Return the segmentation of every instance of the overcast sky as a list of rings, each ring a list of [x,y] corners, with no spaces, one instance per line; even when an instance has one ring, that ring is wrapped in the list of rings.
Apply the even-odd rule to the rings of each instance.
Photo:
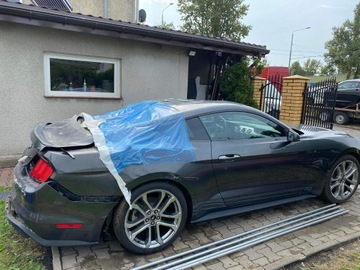
[[[288,66],[292,32],[296,30],[311,27],[307,30],[295,31],[292,50],[292,62],[297,61],[303,62],[308,58],[320,60],[322,61],[325,50],[324,43],[332,38],[332,28],[340,26],[348,19],[353,20],[355,6],[360,0],[245,0],[245,3],[250,5],[248,13],[242,21],[244,24],[251,25],[252,29],[247,37],[244,38],[243,42],[266,46],[271,51],[267,58],[269,64],[276,66]],[[156,26],[161,24],[162,13],[164,21],[168,23],[173,22],[178,30],[181,23],[180,16],[177,12],[177,0],[139,0],[139,8],[145,10],[147,14],[146,24]],[[170,3],[174,3],[173,5],[169,6]]]

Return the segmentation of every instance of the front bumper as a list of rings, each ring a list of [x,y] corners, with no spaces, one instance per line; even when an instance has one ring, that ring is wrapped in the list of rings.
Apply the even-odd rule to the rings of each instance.
[[[15,168],[14,177],[15,182],[11,192],[6,202],[6,217],[12,225],[21,235],[32,238],[35,241],[44,246],[68,246],[93,244],[99,242],[102,230],[105,220],[116,204],[115,202],[94,202],[72,201],[65,197],[59,192],[54,189],[47,183],[38,184],[31,179],[27,174],[25,169],[19,163]],[[56,227],[56,224],[72,224],[77,223],[83,224],[82,228],[77,229],[71,228],[62,229]]]

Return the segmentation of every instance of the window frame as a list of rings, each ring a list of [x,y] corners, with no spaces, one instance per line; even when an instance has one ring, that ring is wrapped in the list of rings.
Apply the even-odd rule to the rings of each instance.
[[[288,130],[286,127],[279,123],[261,115],[255,113],[243,111],[223,111],[219,112],[214,112],[207,114],[206,114],[199,116],[199,120],[203,125],[211,141],[235,141],[258,140],[266,140],[270,139],[279,140],[282,138],[287,138],[286,132],[287,134]],[[227,114],[229,113],[242,114],[247,115],[251,117],[256,117],[261,120],[261,122],[266,123],[262,120],[266,120],[266,122],[271,123],[282,128],[284,134],[279,134],[279,136],[272,136],[264,134],[262,136],[264,137],[260,137],[238,138],[234,138],[226,136],[222,137],[214,137],[209,133],[209,129],[208,128],[204,122],[203,117],[216,116],[214,117],[218,116],[222,117],[222,115]],[[246,132],[242,134],[250,135],[250,134]],[[252,127],[250,128],[254,128],[256,127]],[[275,129],[274,127],[271,128]]]
[[[45,90],[45,97],[54,97],[77,98],[93,98],[116,99],[121,99],[120,78],[121,68],[121,64],[120,59],[113,59],[101,57],[84,56],[76,55],[72,55],[52,53],[44,53],[44,68]],[[114,65],[114,92],[107,93],[105,92],[82,92],[60,91],[55,91],[51,89],[51,79],[50,60],[52,59],[71,60],[75,61],[92,62],[98,62],[112,64]]]
[[[338,91],[343,91],[357,89],[360,87],[360,82],[356,81],[345,81],[341,83],[340,83],[338,87]],[[348,87],[348,85],[355,85],[355,87]]]

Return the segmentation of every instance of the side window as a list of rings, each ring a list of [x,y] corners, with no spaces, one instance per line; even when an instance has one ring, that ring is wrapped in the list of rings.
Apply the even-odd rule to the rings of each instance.
[[[209,138],[206,131],[203,126],[199,118],[193,118],[191,119],[187,119],[186,122],[188,130],[188,132],[190,140],[209,140]]]
[[[260,138],[281,137],[286,136],[286,131],[283,127],[272,121],[264,117],[255,114],[243,112],[226,112],[222,113],[219,113],[202,116],[199,118],[204,125],[207,132],[212,140],[231,140],[254,139]]]
[[[346,81],[348,82],[339,83],[338,88],[339,91],[344,90],[355,89],[359,87],[359,83],[356,81]]]

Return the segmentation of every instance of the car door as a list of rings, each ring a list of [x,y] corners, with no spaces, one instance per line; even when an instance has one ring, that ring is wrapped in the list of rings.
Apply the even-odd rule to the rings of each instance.
[[[360,102],[360,82],[358,81],[345,81],[338,84],[337,93],[336,103],[336,107],[350,107],[355,105]]]
[[[245,112],[225,112],[202,116],[200,118],[211,138],[212,156],[212,163],[220,192],[227,206],[244,206],[299,196],[306,193],[305,181],[308,173],[308,163],[311,159],[310,144],[306,141],[296,141],[290,142],[287,137],[288,129],[274,120],[263,115]]]

